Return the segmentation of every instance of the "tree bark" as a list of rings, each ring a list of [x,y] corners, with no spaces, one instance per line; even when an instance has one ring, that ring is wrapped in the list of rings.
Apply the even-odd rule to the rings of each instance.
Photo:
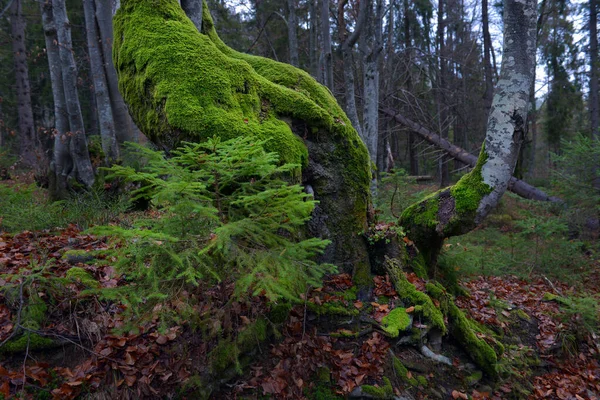
[[[120,144],[126,141],[138,142],[141,135],[139,130],[132,120],[127,107],[119,90],[117,74],[112,61],[113,31],[112,18],[114,8],[120,7],[120,1],[112,4],[106,0],[95,0],[96,10],[96,19],[98,23],[98,30],[101,39],[104,65],[107,81],[107,86],[110,98],[115,123],[117,139]]]
[[[59,51],[57,32],[52,10],[53,6],[51,1],[48,1],[40,3],[46,48],[46,53],[48,60],[54,106],[55,123],[53,135],[54,139],[53,157],[50,166],[51,175],[50,178],[50,191],[54,198],[65,198],[68,190],[68,183],[74,172],[73,165],[69,150],[70,146],[69,124],[67,116],[67,111],[64,93],[64,89]]]
[[[100,39],[98,33],[95,15],[95,4],[94,0],[83,0],[89,58],[94,89],[94,95],[96,102],[96,107],[100,130],[101,141],[106,163],[109,166],[119,158],[119,149],[116,137],[115,127],[113,113],[107,86],[105,71]]]
[[[408,0],[404,0],[403,4],[404,12],[404,25],[405,47],[407,58],[407,78],[406,85],[408,93],[412,93],[413,88],[412,81],[412,50],[411,27],[409,13],[409,4]],[[408,136],[408,147],[410,166],[410,175],[419,175],[419,167],[415,141],[415,134],[409,131]]]
[[[70,132],[70,142],[69,151],[75,167],[77,179],[89,188],[94,184],[94,173],[89,156],[84,126],[77,89],[77,71],[72,49],[71,30],[70,23],[68,19],[66,11],[65,0],[52,0],[52,8],[54,20],[56,27],[59,46],[59,53],[63,83],[64,95],[68,117]]]
[[[485,84],[484,101],[486,113],[486,118],[489,113],[493,98],[493,78],[491,58],[491,51],[492,45],[489,30],[488,4],[488,0],[482,0],[482,25],[484,44],[484,62]]]
[[[309,21],[310,25],[309,32],[309,61],[310,65],[309,69],[312,76],[316,78],[319,76],[318,70],[318,59],[317,55],[318,51],[318,25],[317,4],[317,0],[309,0]]]
[[[295,0],[287,0],[288,12],[287,29],[288,27],[288,38],[289,50],[290,64],[297,67],[299,66],[298,43],[297,33],[297,29],[296,2]]]
[[[334,93],[333,70],[333,61],[331,41],[330,23],[329,14],[329,0],[321,0],[321,32],[323,48],[323,54],[322,52],[323,60],[322,67],[323,81],[324,85],[328,87],[331,92]]]
[[[348,36],[345,25],[344,10],[347,0],[341,0],[338,4],[339,38],[341,43],[341,49],[343,61],[343,68],[345,88],[344,87],[346,112],[355,129],[363,141],[366,141],[361,128],[356,105],[355,92],[355,87],[353,54],[353,49],[357,41],[360,36],[366,21],[368,7],[370,7],[371,1],[367,0],[361,1],[359,5],[359,12],[354,31]]]
[[[445,237],[467,233],[482,222],[491,210],[497,205],[510,183],[526,128],[529,93],[535,62],[536,40],[536,0],[505,0],[504,23],[504,46],[501,75],[495,91],[494,98],[488,122],[486,137],[475,168],[459,180],[456,185],[438,192],[422,201],[407,208],[401,216],[401,224],[407,228],[408,235],[417,245],[433,266]]]
[[[31,93],[25,39],[25,30],[26,24],[22,14],[22,0],[14,0],[11,6],[11,25],[12,47],[13,52],[16,84],[16,89],[19,135],[20,155],[25,165],[35,168],[39,168],[36,153],[37,136],[35,130],[31,99]]]
[[[590,93],[589,98],[590,103],[589,107],[590,111],[590,123],[592,134],[594,138],[600,139],[600,117],[599,94],[599,69],[598,50],[597,9],[596,0],[589,0],[589,12],[590,54]]]
[[[184,10],[186,14],[194,24],[200,33],[202,30],[202,22],[203,4],[202,0],[181,0],[181,6],[183,10]]]
[[[372,162],[377,165],[378,140],[379,136],[378,121],[379,87],[379,59],[382,49],[382,38],[381,21],[383,6],[381,0],[378,0],[374,11],[372,3],[368,5],[367,29],[366,34],[361,40],[361,51],[364,57],[364,73],[363,77],[364,91],[363,128],[362,127],[363,139],[367,147]]]

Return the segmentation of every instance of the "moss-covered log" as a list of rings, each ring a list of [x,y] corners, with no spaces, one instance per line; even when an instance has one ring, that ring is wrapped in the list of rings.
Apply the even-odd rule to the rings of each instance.
[[[298,165],[294,179],[312,187],[316,199],[320,201],[308,229],[310,235],[331,239],[333,243],[324,256],[324,260],[343,266],[354,266],[369,271],[366,245],[358,233],[365,230],[370,203],[369,184],[371,175],[368,153],[348,119],[330,92],[302,70],[282,63],[237,52],[225,45],[217,35],[207,6],[203,7],[202,32],[188,19],[176,0],[123,0],[114,20],[115,37],[113,55],[115,65],[118,72],[120,89],[138,126],[153,142],[166,149],[171,149],[183,141],[200,141],[216,135],[226,139],[244,135],[269,140],[266,150],[278,152],[282,163],[294,163]]]
[[[504,44],[501,75],[496,87],[492,107],[488,121],[486,137],[475,168],[461,179],[456,185],[438,192],[405,210],[401,217],[401,224],[407,228],[409,236],[422,251],[430,265],[435,263],[437,254],[444,238],[465,233],[477,226],[498,203],[511,180],[526,127],[529,95],[535,64],[536,20],[536,0],[506,0],[504,14]]]

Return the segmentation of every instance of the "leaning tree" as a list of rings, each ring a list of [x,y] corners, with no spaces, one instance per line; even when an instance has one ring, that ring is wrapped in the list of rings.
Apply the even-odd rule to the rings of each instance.
[[[387,259],[371,249],[362,235],[372,217],[370,191],[371,167],[367,149],[330,92],[302,70],[279,62],[234,51],[219,39],[206,4],[202,7],[202,24],[195,24],[188,18],[177,0],[123,0],[114,20],[114,61],[119,77],[119,87],[139,128],[157,145],[167,150],[184,141],[201,141],[216,135],[227,139],[240,136],[249,136],[260,140],[267,139],[266,150],[278,152],[281,162],[299,165],[290,179],[303,184],[319,202],[307,227],[307,234],[329,239],[333,242],[322,258],[352,272],[358,285],[368,285],[370,270],[375,260]],[[416,246],[408,251],[400,245],[388,246],[386,256],[396,256],[395,260],[382,262],[402,296],[418,306],[424,316],[444,334],[447,330],[444,319],[429,297],[415,290],[399,269],[412,257],[433,265],[445,237],[466,233],[479,224],[499,201],[510,182],[526,127],[529,93],[535,62],[536,0],[504,0],[504,46],[501,76],[495,91],[485,139],[476,166],[453,186],[442,190],[411,206],[402,215],[400,221]],[[450,320],[450,331],[485,371],[493,375],[496,355],[489,345],[475,336],[462,313],[451,302],[441,301]],[[429,296],[445,300],[445,290],[432,282],[428,287]]]

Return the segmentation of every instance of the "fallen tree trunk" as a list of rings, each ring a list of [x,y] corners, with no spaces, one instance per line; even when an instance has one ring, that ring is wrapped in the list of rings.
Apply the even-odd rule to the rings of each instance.
[[[380,108],[380,112],[391,117],[397,122],[402,124],[409,128],[425,140],[437,146],[448,153],[452,157],[475,168],[478,157],[455,145],[419,124],[400,114],[399,114],[388,108]],[[510,191],[524,198],[533,200],[554,202],[558,203],[562,203],[561,199],[547,194],[541,190],[519,179],[512,177],[509,183],[508,188]]]

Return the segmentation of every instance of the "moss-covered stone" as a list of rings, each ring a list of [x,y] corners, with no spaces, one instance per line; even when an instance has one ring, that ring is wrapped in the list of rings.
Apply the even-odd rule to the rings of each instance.
[[[221,373],[231,366],[233,366],[238,374],[242,374],[242,366],[240,362],[240,357],[245,354],[256,348],[257,344],[266,340],[268,332],[268,324],[265,318],[260,318],[255,321],[239,332],[236,338],[223,338],[216,347],[210,352],[209,357],[211,361],[210,369],[212,373],[217,375]]]
[[[408,370],[400,360],[396,356],[392,356],[392,364],[394,372],[401,381],[406,383],[412,386],[418,386],[418,382],[415,378],[409,377]]]
[[[276,324],[280,324],[286,321],[292,308],[292,304],[287,302],[283,302],[281,303],[273,305],[269,313],[269,319],[272,323]]]
[[[268,140],[265,150],[277,152],[282,163],[298,164],[293,179],[312,186],[319,204],[309,227],[309,234],[333,240],[333,245],[324,255],[324,261],[347,265],[360,261],[369,267],[365,244],[358,234],[366,228],[370,197],[369,186],[371,175],[368,153],[365,146],[330,92],[302,70],[279,62],[238,52],[225,45],[217,35],[208,8],[205,4],[201,33],[188,18],[176,0],[123,0],[114,20],[113,60],[119,77],[119,87],[137,125],[154,142],[167,149],[173,148],[183,141],[201,141],[216,135],[226,139],[241,136],[250,136]]]
[[[381,386],[365,385],[361,386],[362,391],[366,394],[378,399],[388,399],[393,398],[394,394],[393,388],[390,381],[388,377],[383,377],[383,385]]]
[[[399,333],[410,329],[412,322],[412,317],[408,314],[404,308],[399,307],[394,309],[382,319],[382,324],[383,330],[393,338],[398,337]]]

